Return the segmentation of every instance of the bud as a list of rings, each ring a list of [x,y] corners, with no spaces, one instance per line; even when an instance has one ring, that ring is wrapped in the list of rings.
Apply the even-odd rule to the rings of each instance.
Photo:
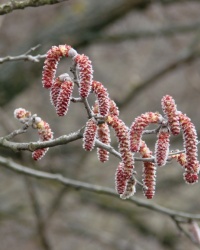
[[[18,108],[14,110],[14,117],[20,121],[22,123],[24,123],[28,121],[29,119],[30,121],[31,116],[31,112],[26,110],[27,109],[22,108]]]

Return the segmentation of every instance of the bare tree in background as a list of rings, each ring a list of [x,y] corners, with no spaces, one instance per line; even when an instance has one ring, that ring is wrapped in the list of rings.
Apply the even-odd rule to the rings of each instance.
[[[198,182],[199,164],[197,150],[198,146],[199,118],[197,107],[199,102],[199,76],[197,70],[199,55],[199,21],[196,14],[199,5],[198,1],[131,1],[110,1],[103,3],[94,0],[82,1],[30,1],[8,1],[0,6],[0,13],[3,17],[1,29],[4,41],[1,46],[5,48],[0,59],[1,67],[1,135],[0,139],[1,151],[0,163],[2,167],[2,188],[0,214],[4,225],[0,229],[0,235],[3,250],[15,246],[15,249],[64,249],[68,248],[81,249],[140,249],[182,249],[186,246],[195,249],[199,248],[200,240],[199,219]],[[14,55],[8,46],[5,24],[10,19],[30,16],[32,12],[39,18],[32,23],[33,31],[31,37],[24,37],[26,43],[22,48],[19,43]],[[179,52],[160,56],[161,48],[153,46],[154,42],[165,47],[167,52],[172,48]],[[132,59],[131,49],[138,46],[139,54]],[[16,32],[15,39],[23,37]],[[179,79],[173,86],[168,83]],[[145,28],[137,24],[142,20]],[[43,16],[47,7],[48,17]],[[183,12],[185,16],[178,14],[178,10]],[[178,24],[173,23],[177,18]],[[142,191],[147,199],[143,198]],[[159,22],[163,24],[158,27]]]

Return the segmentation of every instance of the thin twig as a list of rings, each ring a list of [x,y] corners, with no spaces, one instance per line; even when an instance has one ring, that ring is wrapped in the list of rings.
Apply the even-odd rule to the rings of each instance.
[[[19,134],[27,131],[22,130],[24,129],[14,131],[10,134],[4,137],[0,137],[0,145],[4,147],[8,148],[14,151],[15,152],[24,150],[33,152],[37,149],[52,147],[68,144],[68,143],[81,139],[83,136],[83,131],[84,127],[82,129],[68,135],[64,135],[50,141],[22,143],[20,142],[14,142],[7,140]],[[97,138],[95,141],[95,146],[98,147],[102,148],[106,150],[113,155],[121,160],[121,154],[117,151],[110,145],[105,144],[100,141]],[[150,158],[148,158],[134,157],[135,161],[149,162],[153,162],[155,161],[154,157]],[[171,156],[177,154],[183,153],[185,151],[183,150],[179,151],[171,152],[169,154],[169,160],[171,160]]]
[[[41,45],[39,44],[35,45],[37,46],[31,47],[27,52],[26,50],[25,55],[27,55],[32,52],[38,49]]]
[[[71,102],[77,103],[78,102],[83,102],[82,98],[78,97],[79,98],[72,97],[71,100]]]
[[[159,131],[160,127],[159,125],[156,129],[148,130],[144,130],[143,135],[144,135],[147,134],[145,135],[150,134],[157,134]]]
[[[14,56],[9,56],[9,55],[5,57],[1,58],[0,59],[0,64],[4,63],[5,62],[9,62],[22,60],[27,61],[36,62],[40,62],[40,60],[46,57],[46,54],[42,55],[39,54],[35,56],[29,54],[34,51],[40,47],[40,44],[39,44],[35,46],[30,48],[30,49],[23,54],[22,55]]]
[[[0,5],[0,15],[8,14],[9,13],[13,11],[13,10],[22,9],[29,7],[37,7],[45,5],[50,5],[60,3],[68,0],[36,0],[38,1],[32,0],[25,0],[23,1],[11,1],[4,4]]]
[[[0,145],[9,148],[14,151],[19,151],[23,150],[34,151],[37,149],[41,148],[54,147],[54,146],[68,144],[68,143],[82,138],[83,130],[82,132],[82,129],[68,135],[64,135],[57,138],[53,140],[49,141],[37,142],[23,143],[13,142],[6,140],[6,136],[4,137],[0,137]],[[15,133],[15,132],[16,131],[12,132]]]
[[[23,55],[13,56],[7,56],[3,58],[0,58],[0,64],[5,63],[3,62],[15,61],[19,61],[21,60],[33,62],[40,62],[40,60],[45,58],[46,56],[46,54],[42,55],[39,55],[41,54],[35,56],[28,54],[21,54]]]
[[[23,150],[34,152],[36,149],[52,147],[67,144],[73,141],[80,140],[83,136],[83,129],[82,129],[68,135],[64,135],[50,141],[36,142],[23,143],[19,142],[12,142],[7,140],[7,136],[3,137],[0,137],[0,145],[1,145],[14,151],[15,152]],[[100,147],[107,150],[110,153],[121,160],[121,154],[117,151],[111,146],[103,143],[97,139],[96,138],[95,145],[96,147]],[[143,158],[135,157],[136,162],[137,161],[150,161],[150,162],[154,161],[154,158]],[[17,130],[8,135],[9,138],[14,135],[16,135],[23,132],[23,130]]]
[[[20,134],[26,133],[28,128],[28,126],[25,126],[21,129],[19,129],[12,132],[4,137],[5,139],[9,141],[10,140],[14,138],[16,136]]]
[[[54,174],[36,170],[27,167],[16,163],[13,161],[6,158],[0,156],[0,164],[8,169],[10,169],[20,174],[24,174],[32,177],[41,179],[52,180],[56,182],[77,190],[83,190],[93,192],[99,194],[103,194],[111,196],[118,197],[118,194],[111,188],[105,187],[75,180],[67,178],[66,178],[60,174]],[[186,219],[200,220],[200,214],[196,214],[186,213],[182,211],[178,211],[171,209],[169,209],[159,205],[151,203],[142,199],[136,198],[137,197],[133,197],[130,199],[126,201],[129,202],[141,207],[147,208],[147,209],[155,211],[168,216]]]

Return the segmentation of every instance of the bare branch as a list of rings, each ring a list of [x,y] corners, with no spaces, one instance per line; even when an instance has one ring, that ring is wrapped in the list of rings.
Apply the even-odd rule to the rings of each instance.
[[[105,149],[112,154],[121,160],[121,156],[120,153],[115,150],[112,146],[108,145],[107,145],[96,139],[95,144],[96,147],[104,148]]]
[[[50,5],[60,3],[68,0],[25,0],[23,1],[11,1],[7,3],[0,5],[0,15],[8,14],[9,13],[13,11],[13,10],[22,9],[29,7],[37,7],[45,5]]]
[[[159,132],[160,126],[159,126],[155,129],[150,130],[146,130],[142,133],[145,134],[157,134]]]
[[[27,55],[33,51],[34,51],[40,47],[42,45],[38,44],[37,45],[31,48],[27,51],[26,50],[25,55]]]
[[[40,62],[40,59],[42,59],[46,57],[46,54],[42,55],[39,54],[35,56],[29,54],[34,51],[40,47],[40,44],[37,45],[31,48],[23,54],[22,55],[14,56],[9,56],[9,55],[5,57],[0,58],[0,64],[3,64],[5,62],[20,61],[21,60],[35,62]]]
[[[28,128],[28,126],[25,126],[21,129],[16,130],[4,137],[5,139],[9,141],[11,139],[20,134],[22,134],[26,132]]]
[[[0,140],[0,145],[11,149],[14,151],[19,151],[23,150],[34,151],[37,149],[42,148],[53,147],[59,145],[67,144],[68,143],[82,138],[83,130],[82,132],[82,129],[68,135],[64,135],[57,138],[53,140],[49,141],[38,142],[22,143],[13,142],[6,140],[6,137],[1,137]],[[16,131],[12,132],[15,133],[15,132]]]
[[[46,57],[46,54],[42,55],[38,55],[34,56],[29,54],[22,54],[24,55],[14,56],[7,56],[3,58],[0,58],[0,64],[5,63],[3,62],[15,61],[19,61],[21,60],[33,62],[40,62],[40,60]]]
[[[34,142],[25,143],[8,141],[8,139],[12,138],[17,135],[26,132],[26,129],[22,129],[16,130],[4,137],[0,137],[0,145],[4,147],[8,148],[14,151],[15,152],[25,150],[33,152],[37,149],[57,146],[67,144],[73,141],[81,139],[83,136],[83,127],[82,129],[76,132],[66,135],[61,136],[55,139],[50,141]],[[111,146],[103,143],[97,139],[96,138],[95,145],[96,147],[100,147],[107,150],[109,152],[113,155],[121,160],[121,156],[119,152],[117,151]],[[154,162],[154,158],[143,158],[135,157],[133,158],[137,161],[141,161],[145,162],[146,161],[150,162]],[[177,154],[181,152],[178,152],[174,154]]]
[[[56,181],[56,182],[77,190],[84,190],[100,194],[103,194],[115,197],[118,197],[118,195],[112,188],[104,187],[97,185],[95,185],[88,183],[66,178],[60,174],[54,174],[36,170],[32,169],[16,163],[13,161],[0,156],[0,164],[5,167],[20,174],[24,174],[32,177],[37,178]],[[134,204],[138,206],[146,208],[150,210],[155,211],[168,216],[186,219],[200,220],[200,214],[194,214],[186,213],[184,212],[166,208],[162,206],[145,201],[145,200],[134,197],[130,198],[132,199],[126,200],[126,201]]]

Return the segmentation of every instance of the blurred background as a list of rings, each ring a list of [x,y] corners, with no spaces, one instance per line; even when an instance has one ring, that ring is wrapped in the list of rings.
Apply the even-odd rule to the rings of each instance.
[[[200,1],[160,0],[155,1],[139,0],[111,0],[107,1],[89,0],[70,0],[56,5],[16,10],[9,14],[0,17],[0,57],[21,55],[36,45],[41,45],[33,54],[45,54],[52,45],[70,44],[80,53],[84,53],[92,60],[95,80],[101,81],[109,91],[110,97],[116,101],[120,108],[120,117],[129,127],[136,116],[148,111],[161,111],[160,101],[163,95],[172,95],[176,101],[179,110],[187,114],[200,132],[200,70],[200,20],[199,16]],[[1,250],[13,249],[18,250],[63,250],[67,249],[108,250],[133,250],[148,249],[171,250],[198,249],[186,237],[181,234],[173,221],[168,217],[115,198],[79,190],[75,191],[52,182],[25,177],[1,167],[0,182],[0,234]],[[68,115],[61,118],[57,116],[49,100],[49,91],[42,88],[41,76],[44,59],[37,63],[21,61],[15,62],[6,62],[0,65],[0,114],[1,118],[0,137],[22,126],[13,117],[14,108],[22,107],[36,113],[51,125],[55,137],[75,131],[85,125],[87,115],[82,105],[71,103]],[[82,149],[81,140],[69,144],[52,148],[40,162],[33,162],[30,152],[15,153],[0,147],[1,155],[33,168],[54,173],[61,173],[67,177],[91,183],[114,188],[114,173],[119,161],[112,154],[108,163],[102,164],[97,159],[96,150],[89,153]],[[170,208],[192,213],[200,213],[199,184],[190,186],[185,184],[182,177],[183,171],[178,164],[172,162],[157,171],[157,187],[155,196],[151,202]],[[38,141],[36,131],[30,129],[25,135],[18,136],[15,141]],[[171,139],[171,149],[183,148],[182,135]],[[58,73],[69,72],[70,62],[63,58],[59,64]],[[153,151],[156,139],[154,135],[146,135],[144,139]],[[141,174],[142,164],[137,162],[138,180],[142,179]],[[135,196],[145,199],[140,186]]]

